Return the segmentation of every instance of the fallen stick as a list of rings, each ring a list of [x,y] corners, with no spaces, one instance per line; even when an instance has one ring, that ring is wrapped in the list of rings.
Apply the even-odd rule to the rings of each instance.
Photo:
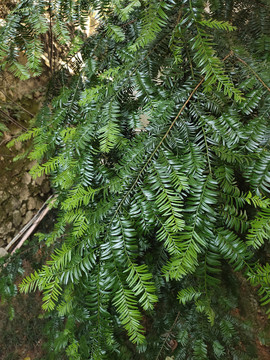
[[[13,123],[25,131],[29,130],[28,129],[22,125],[16,120],[14,119],[8,114],[2,110],[0,110],[1,113]]]
[[[12,254],[23,245],[23,244],[29,237],[38,225],[48,212],[49,212],[50,208],[47,206],[39,215],[39,216],[32,225],[26,233],[25,233],[20,241],[15,247],[12,251],[11,254]]]
[[[42,215],[44,208],[48,208],[47,207],[49,201],[53,196],[52,194],[45,202],[39,210],[34,216],[19,232],[11,241],[5,248],[6,251],[8,251],[13,244],[27,231],[38,218]],[[45,214],[42,218],[46,215],[47,214]]]

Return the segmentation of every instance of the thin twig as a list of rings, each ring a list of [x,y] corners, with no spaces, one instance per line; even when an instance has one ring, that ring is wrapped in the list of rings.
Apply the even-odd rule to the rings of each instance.
[[[8,251],[13,244],[30,228],[35,221],[40,215],[43,211],[46,206],[47,206],[49,201],[53,196],[52,194],[45,202],[39,210],[34,216],[19,232],[11,241],[5,248],[6,251]]]
[[[156,358],[154,359],[157,360],[158,360],[166,343],[167,343],[167,341],[173,329],[177,322],[180,315],[180,310],[177,314],[176,318],[175,318],[174,322],[171,327],[167,333],[167,336],[166,336],[164,341]]]
[[[52,17],[51,0],[49,3],[49,14],[50,18],[49,23],[49,34],[50,48],[49,55],[50,71],[52,75],[53,73],[53,40],[52,23]]]
[[[25,108],[19,103],[18,103],[15,101],[10,97],[2,90],[0,90],[1,93],[10,101],[14,104],[19,107],[25,112],[31,116],[34,117],[34,114],[33,114]]]
[[[204,140],[206,148],[206,152],[208,164],[210,174],[212,175],[212,170],[211,165],[209,152],[209,148],[208,146],[206,134],[204,129],[204,125],[201,126],[203,132]]]
[[[159,143],[153,151],[145,164],[139,173],[128,192],[126,194],[121,201],[118,206],[116,210],[112,219],[113,220],[115,216],[118,212],[125,201],[127,197],[132,191],[136,185],[139,180],[141,176],[144,172],[154,156],[167,137],[175,123],[186,107],[197,90],[204,81],[203,77],[193,90],[189,96],[172,122],[165,134],[162,138]]]
[[[191,99],[192,97],[204,80],[204,78],[201,79],[201,80],[194,89],[180,110],[176,117],[171,124],[169,128],[164,136],[161,141],[151,155],[146,164],[139,174],[134,183],[130,191],[133,189],[138,180],[145,168],[151,160],[155,151],[159,148],[169,133],[171,129]],[[177,322],[180,315],[180,312],[178,312],[173,324],[168,332],[166,337],[163,343],[155,360],[158,360],[169,337],[169,336]],[[234,54],[231,50],[222,60],[223,62],[227,60],[227,59]],[[211,174],[211,168],[207,145],[206,147],[207,149],[207,155],[209,163],[209,168]],[[206,145],[208,144],[207,143],[206,136],[205,139]],[[205,133],[203,128],[204,136],[205,136]],[[121,206],[122,202],[118,205]]]
[[[6,117],[13,123],[25,131],[29,130],[28,129],[22,125],[16,120],[13,118],[8,114],[2,110],[0,108],[0,112]]]
[[[252,68],[249,64],[248,64],[242,59],[237,55],[234,54],[234,55],[236,58],[237,59],[247,67],[250,69],[250,70],[261,83],[270,93],[270,89],[269,87],[261,78]]]
[[[12,254],[23,245],[23,244],[29,237],[30,236],[41,221],[49,211],[50,209],[47,205],[40,214],[39,212],[39,214],[38,218],[36,218],[34,222],[30,228],[28,230],[23,236],[19,243],[18,243],[12,251],[11,254]]]
[[[200,81],[195,87],[183,105],[174,119],[163,137],[159,143],[153,151],[145,164],[139,173],[128,192],[126,194],[121,201],[118,206],[116,210],[112,220],[113,220],[115,216],[118,212],[127,197],[134,188],[139,180],[141,176],[146,169],[155,154],[164,141],[165,140],[178,119],[186,107],[197,90],[201,85],[204,82],[205,78],[203,77]],[[232,51],[230,53],[226,55],[222,61],[224,61],[233,54]]]
[[[221,60],[224,62],[231,56],[233,55],[233,51],[232,50]]]

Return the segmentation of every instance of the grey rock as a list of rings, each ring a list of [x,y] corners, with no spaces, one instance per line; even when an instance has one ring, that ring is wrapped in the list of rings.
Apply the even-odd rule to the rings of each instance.
[[[9,231],[11,230],[13,226],[12,227],[12,222],[7,223],[7,226],[6,226]]]
[[[0,92],[0,101],[2,102],[6,102],[6,95],[5,97],[4,93]]]
[[[13,197],[6,203],[5,208],[5,210],[7,214],[11,214],[16,210],[20,208],[21,203],[17,198]]]
[[[9,183],[10,178],[8,178],[8,177],[4,175],[5,176],[1,176],[1,182],[0,186],[1,190],[7,187]],[[2,173],[2,170],[1,171]]]
[[[6,248],[1,247],[0,250],[0,257],[3,257],[7,255],[9,253],[4,249]]]
[[[20,162],[18,162],[17,161],[16,166],[13,170],[13,175],[17,175],[21,173],[23,168],[24,164],[21,160]]]
[[[14,236],[11,236],[7,237],[7,243],[9,244],[12,240],[14,237],[15,233],[13,231],[12,235]]]
[[[19,182],[20,179],[19,176],[16,176],[15,178],[14,176],[10,182],[10,185],[14,186],[15,185]]]
[[[0,206],[0,223],[4,223],[2,222],[5,221],[7,216],[6,212],[3,208],[3,207]]]
[[[8,91],[8,95],[13,98],[14,94],[12,90],[10,88]]]
[[[25,203],[23,204],[22,205],[20,211],[20,212],[23,217],[26,213],[27,207],[26,208],[26,203]]]
[[[0,204],[1,204],[6,201],[9,197],[10,196],[8,192],[2,191],[0,191]]]
[[[50,192],[50,188],[49,183],[50,182],[46,181],[42,183],[41,188],[42,192],[45,194],[49,193]]]
[[[35,179],[35,184],[41,186],[41,185],[45,179],[45,176],[44,175]]]
[[[12,222],[7,222],[7,223],[2,225],[0,228],[0,237],[1,235],[4,236],[9,232],[11,231],[12,227]]]
[[[28,174],[30,173],[25,173],[22,178],[22,183],[28,185],[30,184],[32,179],[30,175]]]
[[[27,206],[28,210],[34,210],[36,207],[36,199],[32,197],[30,197],[27,202]]]
[[[0,228],[0,237],[3,237],[5,234],[5,227],[3,224]]]
[[[19,209],[21,204],[21,203],[18,198],[14,197],[12,197],[11,202],[10,200],[11,205],[13,208],[14,209]]]
[[[34,215],[35,214],[31,211],[27,211],[27,212],[24,218],[23,219],[22,225],[24,226],[26,224],[31,220]]]
[[[5,132],[4,135],[5,142],[9,142],[12,138],[12,137],[9,133]]]
[[[29,189],[25,186],[26,187],[22,187],[19,195],[20,200],[23,201],[27,200],[30,196],[30,194]]]
[[[20,142],[16,142],[14,146],[17,151],[20,151],[22,148],[22,143]]]
[[[15,228],[19,227],[20,223],[21,225],[22,218],[21,214],[19,210],[15,210],[13,213],[13,224]]]
[[[37,162],[34,160],[32,161],[26,165],[25,169],[28,170],[30,170]]]
[[[9,186],[7,189],[8,192],[12,195],[19,195],[19,194],[21,190],[21,184],[17,184],[13,186]]]
[[[36,199],[36,209],[38,209],[38,210],[42,207],[43,203],[40,199]]]
[[[15,128],[11,130],[11,134],[14,135],[21,135],[19,134],[23,131],[19,128]]]

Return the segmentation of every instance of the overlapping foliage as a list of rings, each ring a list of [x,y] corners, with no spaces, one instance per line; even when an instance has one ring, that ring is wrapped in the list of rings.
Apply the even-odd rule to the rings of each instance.
[[[44,292],[44,310],[57,309],[60,315],[73,319],[72,331],[65,332],[63,343],[71,359],[101,359],[120,352],[117,337],[119,324],[124,327],[130,340],[142,351],[147,351],[145,317],[151,317],[162,294],[172,284],[179,289],[178,299],[181,304],[194,303],[193,311],[204,314],[212,326],[217,320],[222,332],[234,337],[233,326],[228,319],[215,320],[215,289],[222,281],[221,271],[226,261],[234,271],[242,271],[252,283],[259,286],[263,304],[270,303],[269,265],[260,263],[256,251],[270,238],[269,182],[270,176],[268,138],[269,113],[268,58],[257,59],[267,48],[270,29],[267,24],[268,1],[256,1],[258,8],[245,1],[134,1],[22,1],[9,17],[1,35],[1,57],[14,73],[24,78],[26,73],[38,74],[40,69],[41,35],[49,31],[46,16],[48,12],[53,34],[60,43],[72,43],[75,28],[80,40],[76,55],[71,45],[73,75],[68,74],[66,65],[54,74],[55,88],[37,117],[35,127],[17,140],[34,139],[34,147],[30,157],[39,161],[31,171],[32,176],[49,175],[54,189],[58,196],[54,206],[58,208],[58,218],[53,232],[39,237],[48,244],[55,244],[55,252],[41,270],[24,279],[20,289],[26,292],[38,288]],[[192,352],[185,359],[227,358],[226,341],[219,338],[208,348],[209,338],[194,339]],[[81,30],[85,24],[85,15],[94,10],[100,22],[95,34],[85,40]],[[88,333],[80,340],[76,337],[75,322],[83,323]],[[16,61],[19,48],[24,51],[28,61],[24,67]],[[183,332],[182,345],[188,344]]]

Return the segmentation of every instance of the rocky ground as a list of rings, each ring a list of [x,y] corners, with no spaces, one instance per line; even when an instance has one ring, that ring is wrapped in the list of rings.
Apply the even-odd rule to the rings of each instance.
[[[4,124],[8,129],[0,139],[0,247],[5,247],[20,230],[34,215],[40,208],[49,195],[50,189],[48,179],[42,178],[32,179],[28,172],[34,164],[26,157],[22,158],[15,162],[13,158],[23,155],[24,151],[28,149],[31,143],[17,143],[10,149],[6,146],[9,141],[27,129],[29,122],[33,121],[33,117],[38,109],[42,99],[42,85],[45,79],[32,79],[26,82],[22,82],[14,79],[11,75],[5,74],[2,78],[2,82],[0,88],[0,122]]]
[[[0,156],[1,162],[0,187],[0,247],[5,247],[22,227],[29,222],[34,215],[41,207],[44,202],[47,198],[50,191],[48,180],[44,178],[32,179],[28,172],[31,168],[32,164],[22,160],[14,164],[10,158],[3,160],[3,156]]]

